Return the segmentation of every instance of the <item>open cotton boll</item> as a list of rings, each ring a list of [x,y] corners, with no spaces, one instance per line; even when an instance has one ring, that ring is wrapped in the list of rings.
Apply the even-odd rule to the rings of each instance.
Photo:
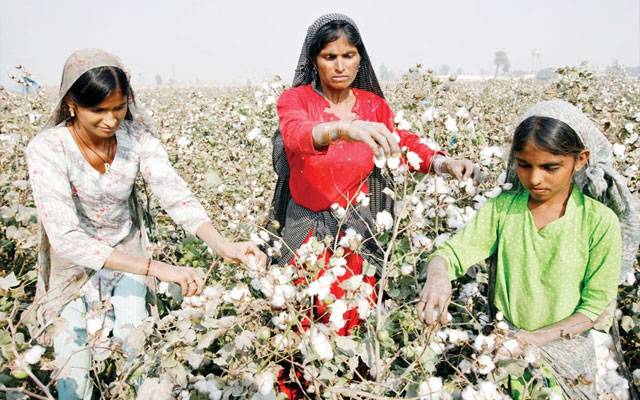
[[[205,380],[203,379],[196,382],[193,386],[198,392],[208,395],[209,400],[220,400],[223,393],[215,379]]]
[[[625,158],[625,154],[626,148],[623,144],[618,143],[614,143],[612,146],[612,151],[615,156],[619,159],[623,159]]]
[[[457,125],[456,120],[451,115],[447,115],[447,118],[445,122],[445,126],[446,130],[450,133],[456,133],[459,131]]]
[[[388,211],[384,210],[382,211],[377,213],[376,218],[376,226],[379,232],[382,232],[390,230],[393,226],[393,217]]]
[[[423,160],[422,160],[418,154],[412,151],[408,151],[407,154],[407,161],[411,167],[415,170],[419,170],[421,164]]]
[[[45,352],[45,348],[39,345],[36,345],[31,348],[23,352],[23,358],[25,362],[32,365],[36,364],[40,361],[42,356]]]
[[[441,399],[441,395],[443,390],[443,385],[442,378],[438,377],[430,377],[426,381],[419,383],[418,394],[421,400],[437,400]]]
[[[390,156],[392,157],[388,157],[386,160],[387,167],[391,170],[395,170],[399,168],[400,164],[400,158],[397,156]]]
[[[311,345],[314,351],[318,356],[320,360],[332,360],[334,356],[333,347],[332,349],[331,343],[325,334],[319,331],[316,327],[311,327],[310,339]]]
[[[270,394],[274,390],[275,377],[272,371],[266,370],[255,375],[254,384],[259,393],[265,396]]]
[[[421,122],[425,123],[434,121],[439,115],[439,111],[434,107],[427,107],[421,116]]]
[[[482,355],[477,358],[477,370],[479,374],[485,375],[489,373],[495,369],[495,364],[489,355]]]
[[[383,170],[387,162],[386,156],[382,155],[378,157],[374,156],[374,165],[378,168]]]

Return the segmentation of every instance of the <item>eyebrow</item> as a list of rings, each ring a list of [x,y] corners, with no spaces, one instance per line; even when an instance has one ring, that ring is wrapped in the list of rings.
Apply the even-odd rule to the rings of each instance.
[[[544,167],[559,166],[564,165],[564,161],[560,161],[556,162],[553,162],[541,164],[542,167]],[[530,165],[531,164],[527,161],[523,159],[516,157],[516,161],[520,163],[522,163]]]
[[[127,101],[126,101],[122,103],[117,105],[114,107],[112,108],[117,108],[125,106],[127,103]],[[101,110],[105,109],[104,107],[100,107],[96,106],[92,108],[95,110]]]

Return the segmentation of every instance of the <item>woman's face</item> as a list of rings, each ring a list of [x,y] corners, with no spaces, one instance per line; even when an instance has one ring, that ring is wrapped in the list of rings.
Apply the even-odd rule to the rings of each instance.
[[[585,150],[579,155],[577,159],[570,155],[556,155],[540,148],[530,141],[528,141],[522,150],[523,151],[515,152],[516,163],[515,167],[516,173],[521,183],[530,194],[530,199],[538,203],[543,203],[549,200],[558,198],[558,196],[563,197],[563,201],[570,192],[574,172],[580,170],[586,163],[589,156],[589,152]]]
[[[316,58],[316,67],[323,87],[330,90],[339,91],[349,88],[355,79],[359,68],[361,57],[356,47],[348,41],[346,37],[343,35],[336,40],[327,44],[320,52]]]
[[[85,132],[97,139],[107,139],[114,135],[127,114],[128,100],[126,96],[124,96],[120,90],[116,90],[95,107],[83,107],[71,102],[67,104],[75,109],[75,118],[74,122]]]

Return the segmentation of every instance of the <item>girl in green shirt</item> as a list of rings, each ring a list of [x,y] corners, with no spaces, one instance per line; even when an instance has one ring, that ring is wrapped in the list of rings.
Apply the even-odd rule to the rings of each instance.
[[[507,180],[514,184],[513,189],[487,201],[463,229],[434,252],[427,267],[427,280],[417,307],[419,316],[428,324],[445,323],[452,290],[450,281],[463,276],[471,265],[490,257],[490,301],[516,329],[514,336],[522,346],[533,345],[546,350],[552,359],[555,353],[561,358],[576,356],[569,364],[571,371],[562,371],[575,380],[581,375],[586,382],[595,380],[596,366],[592,340],[587,333],[609,305],[615,302],[622,258],[621,230],[617,215],[625,217],[625,250],[634,255],[638,245],[638,207],[621,177],[613,170],[610,145],[590,120],[578,109],[564,101],[554,100],[537,104],[526,113],[514,133]],[[563,376],[555,376],[565,395],[570,398],[596,398],[593,384],[577,385],[563,381]],[[572,340],[557,340],[568,337]]]

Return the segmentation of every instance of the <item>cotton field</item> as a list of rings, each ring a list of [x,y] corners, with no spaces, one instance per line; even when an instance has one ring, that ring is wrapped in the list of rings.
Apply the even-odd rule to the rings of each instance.
[[[149,319],[126,340],[138,353],[124,354],[122,344],[110,335],[113,324],[107,319],[89,320],[89,340],[94,346],[94,380],[103,399],[282,399],[278,380],[285,373],[305,387],[309,398],[336,399],[378,399],[397,398],[486,400],[508,398],[507,377],[541,373],[542,362],[535,349],[526,349],[515,359],[505,358],[497,349],[517,346],[500,314],[494,322],[488,318],[486,265],[478,265],[455,284],[449,324],[430,330],[417,317],[415,308],[425,276],[424,263],[435,247],[463,227],[483,202],[510,188],[503,171],[516,118],[528,107],[539,100],[558,97],[577,105],[596,122],[610,140],[617,167],[636,196],[640,189],[640,82],[615,73],[600,76],[582,68],[562,68],[556,81],[510,79],[472,82],[440,77],[418,66],[384,88],[386,97],[396,114],[395,123],[420,135],[423,141],[454,156],[470,158],[479,166],[483,180],[475,182],[409,173],[409,168],[422,162],[417,154],[405,151],[404,159],[375,159],[393,183],[384,191],[395,199],[395,212],[375,215],[377,239],[384,245],[386,262],[374,286],[366,278],[377,273],[373,267],[341,283],[346,295],[337,301],[328,289],[344,272],[345,258],[363,239],[349,229],[342,237],[309,241],[295,254],[308,268],[227,265],[170,221],[150,192],[146,200],[156,223],[150,227],[154,257],[173,264],[199,267],[207,277],[207,287],[201,295],[183,298],[173,285],[159,284],[159,320]],[[140,87],[136,92],[137,104],[146,109],[175,167],[205,207],[217,228],[232,238],[255,240],[270,255],[280,254],[283,244],[267,230],[267,215],[276,178],[271,161],[271,136],[278,126],[275,101],[288,84],[278,79],[253,87],[225,88]],[[36,211],[31,197],[24,155],[25,146],[46,120],[53,106],[53,96],[44,90],[27,96],[0,89],[0,377],[0,393],[14,399],[55,397],[53,350],[29,335],[20,317],[35,293],[37,236]],[[620,338],[600,335],[597,340],[597,387],[602,399],[627,399],[629,386],[640,384],[640,295],[636,280],[640,275],[637,269],[622,272],[616,314]],[[343,312],[354,308],[365,322],[347,337],[335,334],[344,326]],[[328,304],[330,316],[324,324],[309,319],[315,296]],[[535,379],[529,389],[532,399],[558,396]],[[317,277],[324,264],[320,255],[327,247],[333,251],[327,272]],[[369,200],[363,193],[357,200],[366,205]],[[335,205],[335,216],[346,212]],[[376,304],[368,300],[376,292]]]

